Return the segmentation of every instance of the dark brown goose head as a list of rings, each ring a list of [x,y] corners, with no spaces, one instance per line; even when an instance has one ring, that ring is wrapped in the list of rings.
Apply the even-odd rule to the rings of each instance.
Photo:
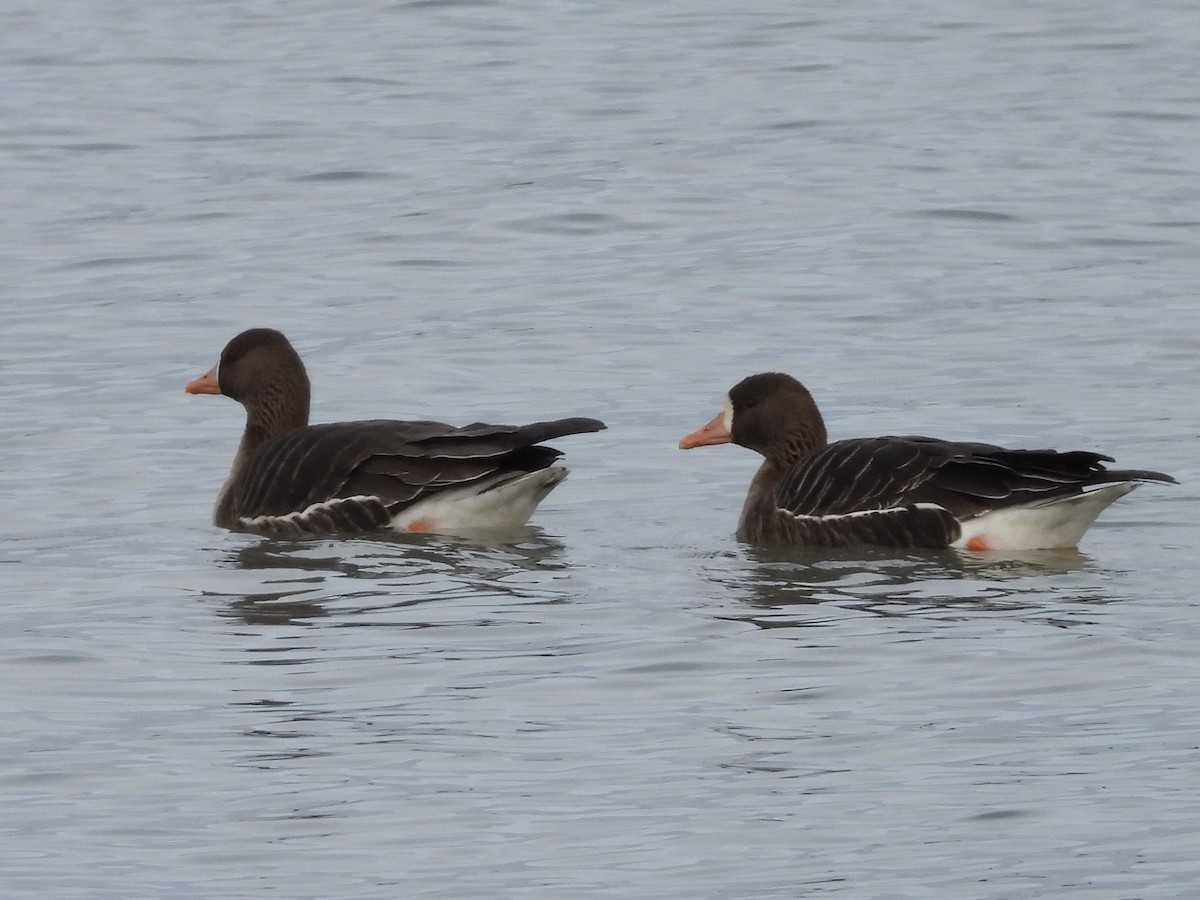
[[[800,382],[788,375],[780,373],[762,373],[745,378],[730,390],[725,406],[707,425],[683,438],[678,446],[683,449],[728,443],[732,442],[757,452],[769,460],[781,465],[789,465],[827,445],[827,434],[823,419],[810,393]]]
[[[245,440],[254,446],[267,438],[309,424],[310,385],[302,360],[283,334],[273,329],[257,328],[241,332],[226,345],[216,366],[186,385],[186,392],[194,394],[222,394],[240,402],[246,408],[247,420]]]

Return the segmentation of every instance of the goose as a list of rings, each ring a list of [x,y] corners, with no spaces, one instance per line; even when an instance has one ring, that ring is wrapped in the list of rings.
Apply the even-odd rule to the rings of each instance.
[[[724,407],[709,423],[681,439],[680,449],[734,443],[760,453],[765,459],[753,478],[739,520],[736,538],[747,543],[836,548],[865,544],[901,548],[956,548],[977,552],[1074,548],[1102,510],[1143,482],[1177,483],[1171,476],[1155,471],[1106,469],[1112,458],[1094,452],[1008,449],[986,443],[960,442],[921,436],[884,436],[828,442],[824,420],[810,392],[796,379],[783,373],[761,373],[745,378],[730,390]]]
[[[214,368],[185,385],[188,394],[222,394],[243,404],[247,424],[215,508],[214,523],[227,529],[272,534],[320,534],[359,533],[385,530],[458,534],[510,529],[524,524],[544,497],[567,476],[566,468],[553,464],[563,454],[541,442],[568,435],[602,430],[606,426],[596,419],[575,417],[515,426],[477,423],[459,427],[432,421],[369,420],[309,425],[310,383],[301,358],[281,331],[254,327],[229,340]]]

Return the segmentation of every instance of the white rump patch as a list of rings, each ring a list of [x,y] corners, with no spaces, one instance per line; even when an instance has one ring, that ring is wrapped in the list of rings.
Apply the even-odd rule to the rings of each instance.
[[[568,470],[560,466],[553,466],[514,478],[495,478],[464,487],[439,491],[427,499],[417,502],[394,517],[391,523],[392,529],[400,532],[417,531],[450,534],[467,534],[511,530],[524,525],[543,498],[568,475]]]
[[[1091,487],[1080,494],[1045,502],[1002,508],[962,522],[962,536],[950,546],[964,548],[974,541],[978,549],[997,550],[1030,550],[1074,548],[1101,512],[1118,499],[1139,486],[1135,481]]]

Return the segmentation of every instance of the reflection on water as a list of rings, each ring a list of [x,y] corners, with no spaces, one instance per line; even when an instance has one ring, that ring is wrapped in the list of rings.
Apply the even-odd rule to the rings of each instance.
[[[332,615],[359,614],[423,606],[438,601],[477,599],[489,604],[559,602],[563,598],[554,583],[567,567],[563,545],[530,526],[510,542],[495,543],[421,535],[383,535],[351,539],[266,539],[247,536],[242,544],[224,552],[217,564],[253,575],[257,590],[236,595],[207,591],[205,595],[228,597],[226,614],[257,626],[295,624]],[[405,623],[412,628],[434,624],[424,612],[420,619]],[[351,624],[370,624],[373,620],[358,617]]]
[[[242,756],[244,764],[263,771],[324,755],[316,748],[344,738],[355,746],[437,743],[458,732],[467,740],[482,726],[478,713],[466,721],[480,685],[514,677],[513,660],[546,653],[536,635],[544,617],[537,610],[566,602],[570,569],[563,544],[531,526],[506,542],[452,539],[431,535],[385,535],[344,539],[300,539],[231,535],[216,564],[246,580],[247,591],[224,589],[205,592],[221,601],[216,614],[233,621],[237,640],[229,657],[236,665],[253,667],[254,677],[232,691],[228,704],[244,737],[251,739]],[[501,730],[511,724],[502,715],[494,727]]]
[[[976,613],[1033,611],[1042,622],[1049,612],[1054,624],[1079,624],[1077,617],[1053,615],[1053,610],[1065,604],[1097,604],[1110,602],[1102,577],[1088,578],[1096,569],[1094,562],[1076,550],[1035,551],[999,554],[961,554],[954,551],[911,551],[900,555],[888,548],[859,547],[833,551],[810,551],[794,548],[744,548],[749,566],[710,567],[705,576],[742,599],[754,612],[745,618],[765,628],[829,625],[843,617],[834,610],[852,610],[885,617],[929,615],[959,617]],[[819,607],[801,612],[802,606]]]

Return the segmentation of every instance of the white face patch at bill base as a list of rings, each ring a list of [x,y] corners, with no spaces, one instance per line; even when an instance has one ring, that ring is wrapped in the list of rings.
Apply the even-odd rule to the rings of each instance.
[[[726,431],[731,434],[734,416],[732,402],[727,396],[722,411],[723,424]]]

